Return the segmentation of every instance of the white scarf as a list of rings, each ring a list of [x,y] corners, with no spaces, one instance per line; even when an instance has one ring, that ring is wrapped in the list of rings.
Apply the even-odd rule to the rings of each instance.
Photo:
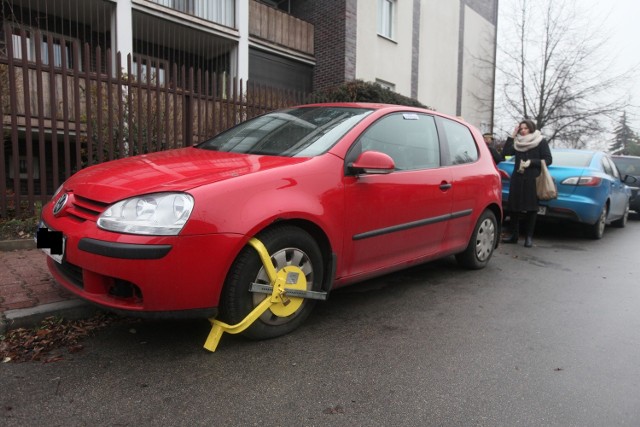
[[[543,138],[539,130],[537,130],[530,134],[522,136],[517,134],[514,142],[514,146],[515,150],[521,152],[525,152],[538,146]]]

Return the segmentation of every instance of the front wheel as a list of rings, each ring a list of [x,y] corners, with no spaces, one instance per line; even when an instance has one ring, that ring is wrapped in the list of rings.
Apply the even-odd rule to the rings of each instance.
[[[487,209],[480,217],[475,227],[466,249],[462,252],[456,255],[456,259],[461,266],[470,269],[480,269],[485,267],[489,261],[492,255],[498,238],[497,231],[497,221],[493,212]]]
[[[315,240],[306,232],[298,227],[285,225],[274,227],[259,233],[256,237],[265,247],[277,272],[288,266],[294,266],[305,274],[306,290],[320,290],[323,279],[322,254]],[[256,250],[250,246],[245,246],[234,262],[225,281],[221,298],[221,320],[233,324],[239,323],[258,305],[266,298],[270,298],[269,294],[249,292],[252,283],[270,285],[269,277]],[[282,310],[281,303],[275,305],[263,313],[242,335],[252,339],[269,339],[286,334],[297,328],[309,315],[314,305],[314,300],[304,299],[295,311]]]

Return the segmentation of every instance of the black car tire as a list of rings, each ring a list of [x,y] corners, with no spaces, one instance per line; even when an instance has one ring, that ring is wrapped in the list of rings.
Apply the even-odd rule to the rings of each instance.
[[[485,267],[488,263],[492,255],[495,248],[498,236],[498,231],[497,221],[494,213],[489,210],[485,210],[478,220],[471,236],[467,247],[463,252],[456,254],[456,259],[461,266],[470,269],[480,269]]]
[[[629,213],[630,208],[629,207],[629,203],[627,203],[625,207],[625,210],[623,216],[617,220],[612,222],[612,225],[618,228],[624,228],[627,224]]]
[[[307,280],[307,290],[320,290],[323,279],[323,259],[320,248],[312,237],[302,229],[288,225],[276,226],[259,233],[256,237],[265,246],[277,271],[286,265],[294,265],[302,269]],[[231,324],[236,324],[243,320],[256,306],[266,298],[271,298],[268,294],[249,292],[251,282],[269,284],[262,262],[256,250],[248,244],[239,254],[231,267],[224,285],[220,303],[221,307],[221,320]],[[309,315],[315,304],[315,300],[305,299],[300,307],[292,314],[286,317],[278,317],[268,308],[249,328],[241,333],[246,337],[257,340],[272,338],[286,334],[297,328]]]
[[[596,223],[591,225],[587,225],[586,230],[589,237],[595,240],[601,239],[603,237],[606,224],[607,209],[606,205],[605,205]]]

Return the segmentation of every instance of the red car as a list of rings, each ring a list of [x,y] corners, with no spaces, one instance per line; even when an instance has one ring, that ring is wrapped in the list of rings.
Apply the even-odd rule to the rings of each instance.
[[[307,317],[315,301],[325,299],[332,289],[453,254],[463,266],[475,269],[486,266],[498,242],[501,207],[501,180],[486,144],[478,130],[457,119],[426,110],[392,105],[339,103],[306,105],[274,112],[249,120],[197,146],[128,158],[85,168],[66,181],[43,210],[37,245],[49,253],[48,266],[56,281],[78,296],[116,312],[155,317],[216,317],[230,323],[240,322],[267,297],[274,302],[245,332],[247,336],[266,339],[292,331]]]

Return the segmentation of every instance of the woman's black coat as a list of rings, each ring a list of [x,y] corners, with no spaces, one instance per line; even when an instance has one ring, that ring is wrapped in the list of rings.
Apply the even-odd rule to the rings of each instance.
[[[532,211],[538,211],[538,201],[536,191],[536,178],[540,175],[541,167],[541,160],[544,159],[548,167],[552,162],[552,156],[547,142],[544,138],[536,147],[524,152],[516,151],[514,147],[514,138],[508,137],[502,152],[504,156],[515,155],[514,169],[510,181],[509,198],[505,209],[513,212]],[[531,160],[530,166],[525,169],[523,174],[517,172],[521,161]]]

